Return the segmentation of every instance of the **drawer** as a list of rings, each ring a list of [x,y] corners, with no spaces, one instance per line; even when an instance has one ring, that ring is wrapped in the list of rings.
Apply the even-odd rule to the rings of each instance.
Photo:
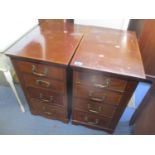
[[[105,76],[101,74],[95,74],[87,73],[79,72],[75,72],[76,83],[81,84],[87,84],[95,86],[93,87],[104,88],[111,89],[117,91],[122,91],[122,93],[125,89],[127,82],[127,81],[122,79],[116,78]]]
[[[108,118],[101,116],[103,117],[99,116],[96,116],[98,115],[88,113],[75,110],[73,111],[73,115],[72,117],[73,121],[79,122],[79,123],[91,126],[103,128],[108,128],[110,125],[111,121],[112,120]]]
[[[88,100],[78,99],[80,98],[74,98],[73,100],[74,106],[73,104],[73,109],[79,110],[82,111],[96,114],[105,116],[111,118],[112,118],[117,108],[115,106],[101,103]]]
[[[64,96],[62,94],[56,93],[52,91],[48,91],[44,89],[29,87],[27,89],[29,97],[35,99],[39,100],[40,102],[45,103],[51,105],[58,105],[62,106],[66,105],[63,103],[65,103]]]
[[[25,85],[29,87],[34,87],[47,89],[58,92],[59,93],[64,93],[65,91],[65,84],[63,82],[56,80],[54,80],[47,78],[40,77],[34,76],[30,74],[24,74],[23,77]]]
[[[62,109],[59,107],[53,106],[46,104],[41,104],[43,103],[39,101],[34,99],[31,99],[30,106],[31,111],[32,113],[37,115],[41,115],[47,118],[53,119],[57,119],[64,120],[67,118],[67,111],[63,109]]]
[[[16,64],[20,71],[21,72],[25,73],[29,73],[35,75],[39,77],[48,77],[59,80],[64,80],[65,78],[65,69],[58,67],[53,67],[55,66],[41,64],[35,63],[24,61],[16,61]]]
[[[121,97],[122,97],[122,93],[114,92],[115,91],[110,91],[105,89],[97,88],[90,86],[78,85],[74,85],[76,86],[72,89],[74,89],[74,94],[72,94],[76,97],[82,98],[97,102],[111,104],[115,105],[119,105]]]

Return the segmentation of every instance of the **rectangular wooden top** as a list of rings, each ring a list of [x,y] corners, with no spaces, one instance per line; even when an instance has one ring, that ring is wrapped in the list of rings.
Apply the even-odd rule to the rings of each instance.
[[[136,36],[134,32],[129,32],[118,30],[103,28],[101,28],[89,27],[82,40],[71,62],[71,66],[81,68],[110,73],[138,78],[145,79],[145,75],[142,61]]]
[[[78,27],[71,23],[53,22],[51,22],[50,26],[48,23],[42,24],[38,26],[33,30],[26,35],[11,47],[6,51],[6,55],[7,55],[11,57],[16,57],[25,58],[42,61],[50,62],[56,64],[64,65],[68,65],[76,49],[82,38],[83,34],[79,32],[78,31]]]

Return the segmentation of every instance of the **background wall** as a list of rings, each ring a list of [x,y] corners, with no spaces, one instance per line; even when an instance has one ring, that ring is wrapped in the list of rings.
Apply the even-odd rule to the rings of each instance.
[[[36,19],[16,19],[12,18],[14,19],[1,19],[0,30],[0,52],[2,52],[8,47],[21,37],[23,35],[31,29],[36,25],[38,24],[38,20]]]
[[[130,20],[128,19],[103,19],[97,20],[93,19],[95,20],[89,19],[76,19],[75,18],[74,23],[78,24],[87,25],[93,25],[102,27],[106,27],[110,28],[119,29],[126,30],[128,26]]]
[[[38,20],[36,19],[24,19],[26,18],[20,19],[11,19],[5,18],[7,19],[1,19],[0,30],[0,68],[4,68],[4,66],[7,67],[11,68],[12,75],[14,75],[14,71],[8,58],[1,53],[20,38],[34,27],[38,24]],[[6,81],[2,72],[0,72],[0,85],[8,85]]]

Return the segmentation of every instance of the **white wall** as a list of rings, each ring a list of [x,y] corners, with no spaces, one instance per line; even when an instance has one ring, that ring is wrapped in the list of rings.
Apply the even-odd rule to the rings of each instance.
[[[1,19],[0,30],[0,52],[2,52],[8,47],[21,37],[36,25],[38,24],[38,20],[36,19],[16,19],[12,18],[14,19]]]
[[[111,28],[118,29],[126,30],[129,22],[129,19],[117,19],[119,20],[113,19],[114,20],[110,19],[95,20],[94,18],[94,20],[90,19],[76,19],[73,21],[77,24],[86,25],[91,25],[105,27]]]

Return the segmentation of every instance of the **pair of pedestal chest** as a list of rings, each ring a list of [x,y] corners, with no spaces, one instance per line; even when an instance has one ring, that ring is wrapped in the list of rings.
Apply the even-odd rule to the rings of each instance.
[[[105,130],[111,133],[113,132],[138,83],[138,81],[145,78],[143,66],[135,34],[132,32],[87,26],[80,26],[70,23],[52,22],[52,24],[46,23],[41,24],[35,28],[16,43],[12,47],[8,49],[7,54],[10,57],[19,79],[28,102],[32,114],[39,115],[52,119],[60,120],[66,123],[68,122],[69,118],[72,118],[72,123],[84,125],[88,127]]]

